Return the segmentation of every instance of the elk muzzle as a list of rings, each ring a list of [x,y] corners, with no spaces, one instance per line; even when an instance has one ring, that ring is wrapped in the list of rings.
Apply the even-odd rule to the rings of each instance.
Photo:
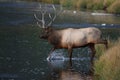
[[[47,33],[43,33],[39,36],[41,40],[42,39],[47,39],[48,38],[48,34]]]

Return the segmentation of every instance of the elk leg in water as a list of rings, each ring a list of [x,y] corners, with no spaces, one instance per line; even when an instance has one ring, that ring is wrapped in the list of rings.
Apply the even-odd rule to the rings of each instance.
[[[68,47],[68,51],[70,62],[72,58],[72,47]]]
[[[90,44],[89,47],[91,50],[92,51],[90,60],[91,64],[90,69],[90,74],[93,74],[94,72],[93,65],[94,67],[94,60],[93,62],[96,51],[95,50],[95,44]]]
[[[93,62],[96,51],[95,50],[95,44],[90,44],[89,46],[92,52],[91,55],[91,59],[90,59],[92,66],[93,64]]]
[[[53,47],[50,52],[48,56],[49,57],[51,57],[52,52],[57,48]]]

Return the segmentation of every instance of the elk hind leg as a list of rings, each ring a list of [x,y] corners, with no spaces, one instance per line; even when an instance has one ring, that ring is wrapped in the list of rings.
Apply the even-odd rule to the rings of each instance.
[[[95,44],[90,44],[89,47],[90,48],[92,52],[91,55],[91,59],[90,60],[92,65],[93,63],[94,57],[96,52],[95,49]]]
[[[72,48],[70,46],[68,49],[69,58],[71,62],[72,56]]]

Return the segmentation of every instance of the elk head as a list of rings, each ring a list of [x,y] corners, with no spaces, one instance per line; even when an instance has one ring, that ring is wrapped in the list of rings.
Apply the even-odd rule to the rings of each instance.
[[[58,15],[62,12],[62,6],[61,6],[59,11],[57,11],[55,5],[46,5],[48,4],[41,5],[40,3],[39,7],[39,11],[41,15],[41,19],[38,18],[36,14],[34,14],[34,16],[37,21],[37,25],[44,30],[42,30],[42,35],[41,33],[40,38],[45,39],[47,39],[52,31],[53,31],[53,28],[50,28],[53,26],[51,26],[54,21]]]
[[[41,36],[40,34],[40,38],[43,39],[48,39],[49,35],[50,36],[54,29],[50,27],[46,27],[48,28],[44,28],[42,34]]]

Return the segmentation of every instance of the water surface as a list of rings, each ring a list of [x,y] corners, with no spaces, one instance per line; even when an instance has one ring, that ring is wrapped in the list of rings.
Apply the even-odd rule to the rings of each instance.
[[[36,21],[33,15],[34,13],[38,13],[39,5],[38,3],[34,2],[0,2],[0,79],[3,80],[64,80],[68,79],[79,80],[79,79],[86,80],[90,80],[93,78],[87,74],[89,74],[90,64],[90,58],[89,60],[90,53],[89,49],[87,47],[85,48],[75,49],[73,52],[73,56],[72,63],[69,63],[67,50],[57,50],[54,52],[56,56],[61,56],[61,54],[64,58],[64,60],[56,60],[56,59],[48,61],[46,59],[52,47],[50,44],[43,40],[39,40],[39,34],[41,33],[41,29],[37,26],[36,25]],[[105,14],[94,14],[90,12],[84,12],[78,11],[75,15],[71,9],[71,11],[65,10],[61,15],[57,17],[56,21],[53,24],[54,27],[63,27],[61,28],[68,27],[85,27],[92,26],[106,28],[118,28],[116,29],[112,29],[106,30],[108,29],[102,29],[103,32],[105,37],[109,37],[110,39],[114,39],[116,40],[120,35],[120,31],[119,27],[120,21],[120,17],[116,15],[110,14],[111,15]]]
[[[86,27],[90,26],[101,27],[105,27],[109,28],[112,27],[117,28],[115,27],[119,28],[120,20],[120,16],[118,15],[104,13],[90,12],[77,11],[69,10],[64,10],[64,7],[62,13],[58,16],[57,17],[57,18],[53,24],[53,26],[56,26],[61,27],[59,26],[66,27]],[[30,24],[34,25],[36,22],[36,21],[33,15],[35,14],[33,13],[40,13],[39,9],[39,5],[42,3],[34,2],[26,2],[22,1],[16,2],[6,2],[2,1],[4,2],[0,2],[0,25],[10,25],[14,26],[26,24]],[[59,8],[57,8],[58,10],[59,12]],[[50,5],[47,6],[50,7]],[[40,16],[40,14],[37,15]]]

